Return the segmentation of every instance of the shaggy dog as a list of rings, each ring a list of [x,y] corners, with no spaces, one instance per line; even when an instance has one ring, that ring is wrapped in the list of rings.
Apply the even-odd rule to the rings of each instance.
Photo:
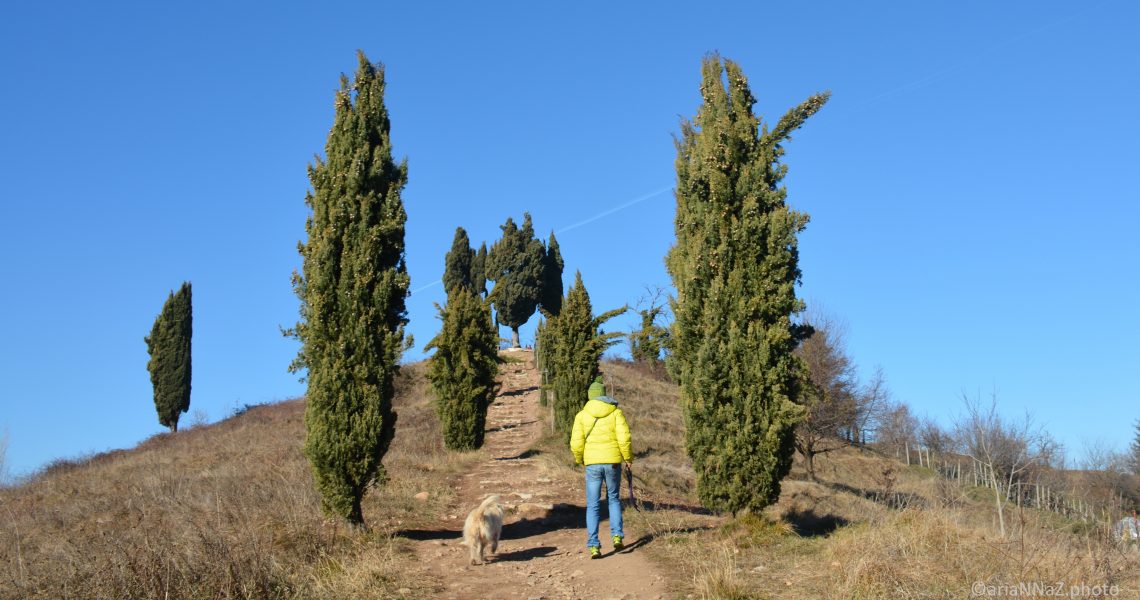
[[[490,553],[496,553],[504,515],[502,506],[498,504],[499,495],[492,495],[487,498],[476,508],[470,512],[466,519],[463,532],[463,544],[470,548],[470,565],[482,564],[484,548],[490,546]]]

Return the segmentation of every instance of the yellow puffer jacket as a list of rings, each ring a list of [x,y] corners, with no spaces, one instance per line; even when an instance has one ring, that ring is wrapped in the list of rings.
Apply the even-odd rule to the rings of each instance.
[[[588,401],[581,411],[576,415],[571,436],[570,447],[577,464],[613,464],[632,461],[630,429],[622,411],[613,404],[594,399]]]

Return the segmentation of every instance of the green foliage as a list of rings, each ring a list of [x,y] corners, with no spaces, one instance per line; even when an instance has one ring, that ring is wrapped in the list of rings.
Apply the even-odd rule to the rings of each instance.
[[[785,206],[786,189],[779,184],[787,169],[780,162],[783,142],[827,101],[827,94],[816,95],[790,111],[770,130],[751,112],[754,99],[739,65],[712,55],[703,62],[701,91],[703,102],[694,121],[682,123],[682,138],[677,141],[676,242],[665,260],[677,292],[669,368],[680,389],[686,416],[686,447],[697,473],[699,498],[707,508],[736,512],[745,508],[756,512],[778,499],[780,482],[792,465],[794,427],[804,412],[795,404],[805,379],[803,362],[792,352],[808,331],[792,322],[792,316],[805,308],[793,290],[800,278],[796,235],[807,225],[808,217]]]
[[[408,348],[404,334],[409,279],[404,258],[405,213],[400,194],[407,181],[407,164],[393,161],[389,117],[383,99],[385,84],[383,65],[370,63],[363,53],[358,53],[359,64],[351,84],[344,74],[335,97],[335,119],[326,144],[325,160],[318,158],[308,171],[312,189],[305,199],[313,214],[306,220],[307,241],[298,246],[303,259],[302,274],[294,273],[293,284],[301,303],[301,320],[287,334],[295,335],[303,344],[290,370],[308,369],[305,452],[311,463],[325,512],[345,518],[353,527],[362,527],[361,499],[369,487],[385,478],[381,461],[393,437],[396,417],[391,404],[400,355]]]
[[[184,282],[177,293],[171,292],[153,325],[150,335],[144,338],[147,345],[149,356],[148,369],[153,387],[154,401],[160,424],[176,432],[180,415],[188,411],[190,405],[191,385],[192,294],[190,282]]]
[[[545,268],[545,249],[542,243],[534,237],[533,225],[529,213],[525,213],[522,228],[517,227],[510,217],[502,227],[503,237],[491,247],[487,256],[485,277],[496,282],[489,297],[494,305],[497,323],[512,328],[512,347],[519,347],[518,330],[534,313],[541,299]]]
[[[446,447],[455,450],[472,450],[483,446],[487,410],[494,398],[497,390],[496,378],[498,371],[497,355],[498,337],[493,324],[489,304],[471,289],[461,286],[450,288],[447,307],[438,307],[443,330],[424,348],[437,350],[430,360],[428,375],[437,400],[436,407],[441,423]]]
[[[445,289],[449,294],[457,285],[473,291],[476,290],[476,278],[475,274],[476,260],[476,254],[470,247],[468,235],[462,227],[457,227],[452,246],[450,250],[445,257],[445,269],[443,277],[443,282]]]
[[[541,318],[535,329],[534,365],[540,375],[539,404],[544,407],[548,405],[549,377],[549,373],[545,351],[548,340],[547,327],[547,321]]]
[[[486,284],[486,264],[488,252],[487,247],[484,241],[475,255],[472,265],[472,280],[475,291],[485,297],[487,293]]]
[[[560,252],[560,248],[553,231],[546,246],[543,262],[543,272],[540,308],[547,316],[557,316],[561,311],[563,291],[563,283],[562,278],[564,263]]]
[[[556,317],[550,318],[542,329],[539,341],[545,367],[549,373],[548,379],[550,390],[554,392],[554,412],[556,425],[568,442],[575,416],[587,400],[588,387],[599,374],[598,363],[605,350],[619,341],[622,336],[618,332],[603,333],[601,327],[605,322],[625,312],[627,307],[609,311],[598,316],[593,316],[590,299],[579,272],[564,300],[561,313]]]
[[[657,366],[661,363],[661,353],[665,348],[670,335],[668,329],[658,323],[658,319],[664,314],[665,306],[651,306],[646,309],[638,310],[641,319],[639,329],[632,332],[628,336],[632,358],[634,362]]]

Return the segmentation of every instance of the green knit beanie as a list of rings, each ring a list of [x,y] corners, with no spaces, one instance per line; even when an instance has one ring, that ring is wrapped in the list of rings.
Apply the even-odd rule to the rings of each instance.
[[[595,381],[589,386],[588,391],[588,399],[593,400],[605,395],[605,390],[604,386],[601,381]]]

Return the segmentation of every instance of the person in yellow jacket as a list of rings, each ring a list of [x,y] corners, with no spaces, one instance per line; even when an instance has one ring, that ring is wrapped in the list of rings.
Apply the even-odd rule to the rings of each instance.
[[[587,502],[586,521],[588,538],[587,545],[591,559],[600,558],[601,550],[598,536],[599,520],[599,498],[601,483],[605,480],[608,499],[610,530],[615,551],[622,549],[624,537],[621,506],[619,494],[623,462],[630,466],[632,462],[630,429],[622,411],[617,406],[617,400],[605,395],[604,385],[596,380],[588,389],[588,401],[575,418],[570,441],[570,447],[577,464],[584,464]]]

